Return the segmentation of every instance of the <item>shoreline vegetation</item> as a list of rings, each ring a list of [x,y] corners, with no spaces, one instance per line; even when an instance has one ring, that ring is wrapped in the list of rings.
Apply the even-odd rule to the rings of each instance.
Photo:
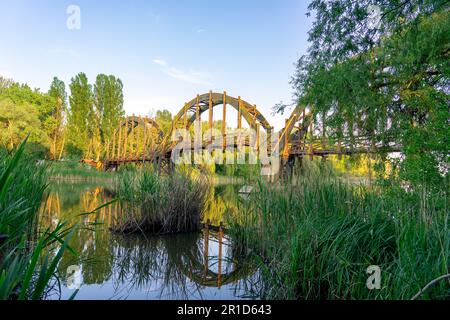
[[[202,175],[194,177],[185,173],[175,173],[169,176],[160,176],[147,171],[140,174],[129,173],[122,175],[117,188],[117,193],[125,212],[125,216],[118,220],[110,230],[115,233],[127,234],[140,232],[144,234],[165,234],[195,232],[201,229],[202,215],[210,185],[209,179]]]
[[[42,230],[39,225],[38,213],[47,183],[47,179],[45,167],[30,164],[31,160],[23,155],[27,138],[13,154],[8,154],[0,150],[0,282],[0,300],[39,300],[44,299],[56,283],[55,272],[64,252],[69,251],[76,255],[67,243],[78,226],[70,226],[65,222],[58,222],[54,228]]]
[[[410,299],[431,281],[443,277],[420,297],[430,299],[448,299],[450,295],[450,284],[448,280],[450,256],[450,217],[448,213],[448,191],[434,194],[424,188],[408,192],[399,187],[371,186],[346,184],[329,175],[326,170],[321,170],[320,178],[306,173],[304,177],[282,189],[260,181],[258,192],[252,193],[247,201],[239,202],[239,214],[229,220],[229,234],[243,248],[250,249],[262,268],[266,286],[263,290],[263,298],[278,299]],[[382,274],[380,290],[368,290],[366,284],[368,266],[379,266]]]

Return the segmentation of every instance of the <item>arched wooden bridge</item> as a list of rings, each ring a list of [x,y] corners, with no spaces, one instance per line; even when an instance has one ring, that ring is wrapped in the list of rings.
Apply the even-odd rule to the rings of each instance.
[[[356,137],[335,141],[328,139],[324,131],[320,137],[314,137],[313,110],[307,107],[297,106],[289,118],[285,120],[285,126],[280,132],[275,133],[272,126],[255,105],[250,103],[239,97],[235,98],[224,93],[209,93],[198,95],[183,106],[173,119],[171,128],[164,134],[154,119],[132,116],[124,119],[112,137],[112,142],[108,143],[104,169],[113,170],[124,164],[131,163],[144,163],[151,162],[155,164],[170,163],[170,159],[175,147],[179,141],[173,141],[174,133],[179,129],[191,130],[195,123],[202,125],[202,115],[207,113],[208,117],[206,132],[210,129],[209,141],[202,141],[203,149],[207,145],[211,145],[214,120],[213,115],[218,106],[221,106],[221,134],[224,151],[227,146],[225,141],[230,140],[230,131],[227,125],[227,108],[232,106],[237,112],[237,129],[243,129],[243,119],[247,122],[248,126],[256,132],[254,141],[247,141],[246,146],[259,150],[262,145],[266,146],[268,155],[278,154],[282,159],[283,166],[296,157],[317,156],[325,157],[332,154],[339,155],[357,153],[368,153],[375,152],[375,147],[367,137]],[[270,144],[273,134],[278,135],[278,139],[275,145]],[[231,136],[232,141],[238,140]],[[260,134],[264,130],[264,135]]]

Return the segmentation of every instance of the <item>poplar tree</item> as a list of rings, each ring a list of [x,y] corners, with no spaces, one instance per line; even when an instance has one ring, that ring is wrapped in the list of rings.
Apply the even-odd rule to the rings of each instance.
[[[89,152],[90,139],[94,133],[94,129],[96,125],[95,120],[95,116],[93,108],[92,86],[88,82],[87,76],[83,73],[79,73],[78,75],[71,79],[70,89],[71,93],[69,98],[70,110],[69,109],[68,123],[70,135],[70,152],[83,156],[87,156]]]

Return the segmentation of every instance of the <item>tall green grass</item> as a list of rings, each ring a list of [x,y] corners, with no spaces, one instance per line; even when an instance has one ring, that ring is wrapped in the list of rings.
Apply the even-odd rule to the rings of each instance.
[[[9,154],[5,151],[0,151],[0,296],[0,300],[11,299],[44,299],[50,282],[54,277],[56,269],[64,251],[68,249],[67,242],[74,229],[61,222],[55,229],[39,230],[37,222],[40,204],[46,185],[46,168],[37,166],[31,159],[22,159],[25,147],[26,140],[13,155]],[[55,249],[55,243],[60,247]]]
[[[119,220],[111,229],[115,232],[126,234],[140,232],[144,233],[159,234],[179,233],[196,231],[200,230],[203,210],[210,184],[204,176],[190,176],[185,173],[176,172],[168,176],[159,176],[150,171],[142,171],[136,173],[132,172],[123,175],[119,181],[118,194],[126,215]]]
[[[241,246],[252,249],[264,271],[266,285],[261,288],[263,297],[278,299],[410,299],[429,282],[450,272],[450,237],[449,214],[447,205],[448,193],[429,194],[423,190],[408,193],[400,188],[383,189],[375,187],[348,185],[324,172],[312,175],[307,174],[291,185],[277,186],[259,183],[259,190],[239,204],[239,214],[234,216],[229,223],[232,236]],[[433,299],[450,297],[450,281],[444,278],[419,297]],[[381,290],[369,290],[366,285],[368,275],[366,271],[371,264],[381,267]]]

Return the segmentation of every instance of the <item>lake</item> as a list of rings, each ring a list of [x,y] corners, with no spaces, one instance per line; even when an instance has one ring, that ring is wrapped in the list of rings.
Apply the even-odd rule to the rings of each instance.
[[[226,231],[220,228],[205,227],[201,232],[186,234],[159,236],[139,235],[123,236],[110,233],[109,228],[117,217],[124,213],[118,202],[99,210],[96,214],[80,215],[94,210],[102,204],[114,199],[114,193],[107,185],[99,183],[63,183],[53,182],[43,202],[40,215],[41,225],[54,228],[60,221],[79,222],[81,227],[77,229],[70,242],[70,247],[77,253],[76,257],[67,250],[58,268],[58,279],[55,279],[47,295],[49,299],[68,299],[79,289],[74,299],[131,299],[135,300],[150,299],[184,299],[188,300],[209,299],[259,299],[260,272],[255,267],[253,262],[238,252]],[[237,210],[234,204],[241,184],[223,184],[212,187],[203,218],[215,227],[226,221],[226,215]]]

